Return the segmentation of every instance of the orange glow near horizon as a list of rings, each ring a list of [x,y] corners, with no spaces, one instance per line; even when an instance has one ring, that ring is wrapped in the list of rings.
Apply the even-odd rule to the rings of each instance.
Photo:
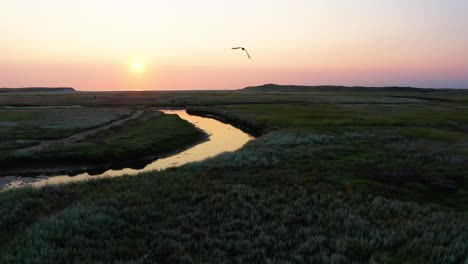
[[[466,26],[467,0],[380,0],[363,0],[357,5],[351,1],[329,0],[305,1],[258,0],[254,3],[244,0],[230,2],[210,0],[191,1],[187,0],[163,1],[137,0],[133,1],[53,0],[36,1],[16,0],[2,4],[1,14],[4,22],[0,24],[3,39],[0,43],[0,87],[49,86],[71,86],[80,90],[153,90],[192,89],[233,89],[268,83],[320,85],[324,84],[386,86],[391,85],[448,88],[468,88],[468,30]],[[252,60],[230,49],[235,46],[245,46],[252,55]]]

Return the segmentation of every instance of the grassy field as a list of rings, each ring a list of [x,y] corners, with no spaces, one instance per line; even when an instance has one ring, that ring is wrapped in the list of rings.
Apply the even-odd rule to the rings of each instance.
[[[298,176],[287,177],[301,184],[319,179],[333,182],[346,188],[362,188],[369,192],[392,197],[464,208],[468,205],[467,167],[468,161],[468,133],[462,131],[468,120],[468,116],[464,115],[465,110],[437,105],[406,105],[402,106],[388,105],[345,105],[313,105],[309,106],[297,105],[243,105],[202,108],[192,108],[194,112],[212,114],[234,121],[243,120],[243,124],[265,131],[272,131],[262,138],[271,138],[268,142],[281,142],[290,140],[297,143],[276,148],[260,148],[251,152],[270,158],[266,162],[279,161],[285,173],[296,171]],[[284,177],[279,177],[279,181],[285,181]]]
[[[139,105],[190,105],[193,113],[213,115],[243,127],[261,136],[238,151],[179,168],[136,176],[101,180],[63,186],[16,190],[0,193],[0,262],[11,263],[72,262],[169,263],[468,263],[468,107],[467,94],[459,91],[320,91],[294,93],[218,92],[154,93],[145,97]],[[93,104],[95,99],[82,99],[87,94],[78,94],[79,99],[67,94],[67,100]],[[138,99],[140,93],[131,93],[123,99],[126,104]],[[98,100],[109,101],[117,95],[109,94]]]
[[[47,140],[67,137],[84,130],[100,126],[125,117],[130,115],[132,110],[128,108],[72,108],[68,109],[54,108],[50,109],[40,108],[30,108],[22,109],[14,108],[10,109],[6,108],[0,108],[0,151],[9,149],[13,149],[37,144],[38,140]]]
[[[33,165],[41,165],[41,167],[68,166],[74,167],[90,165],[94,166],[124,163],[128,164],[143,159],[157,156],[191,144],[202,139],[205,136],[192,125],[174,115],[161,115],[158,111],[148,110],[138,119],[126,121],[123,125],[103,130],[80,141],[70,144],[52,145],[43,149],[23,151],[10,148],[0,152],[0,166],[7,170],[11,171]],[[100,118],[90,118],[86,114],[89,109],[84,111],[85,115],[79,116],[89,124]],[[62,111],[61,116],[73,111],[67,109]],[[48,132],[49,125],[38,127]],[[28,118],[22,125],[27,126],[28,122],[35,122]],[[55,113],[53,111],[46,117],[51,119]],[[71,120],[67,120],[67,125],[72,124]],[[31,130],[31,136],[35,136]],[[25,131],[29,130],[23,127]]]
[[[78,105],[87,106],[196,106],[250,104],[264,104],[293,103],[297,104],[312,103],[339,104],[386,104],[391,103],[398,104],[438,102],[468,103],[468,93],[458,90],[444,90],[431,92],[403,91],[394,92],[386,90],[380,90],[362,91],[358,89],[345,90],[339,89],[312,89],[305,92],[258,92],[246,90],[230,91],[171,91],[111,92],[88,92],[44,94],[39,93],[23,94],[1,94],[0,99],[0,106],[74,106]]]

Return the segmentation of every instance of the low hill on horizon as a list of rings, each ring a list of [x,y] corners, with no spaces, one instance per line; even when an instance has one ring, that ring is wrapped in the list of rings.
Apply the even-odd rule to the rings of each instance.
[[[314,86],[292,85],[264,84],[266,85],[248,87],[241,89],[241,91],[254,92],[305,92],[328,91],[390,91],[423,92],[431,92],[436,91],[441,89],[422,88],[410,87],[397,87],[399,86],[391,87],[377,87],[355,86],[340,86],[328,85]]]
[[[70,87],[24,87],[20,88],[0,88],[0,93],[18,93],[37,92],[77,92],[74,88]]]

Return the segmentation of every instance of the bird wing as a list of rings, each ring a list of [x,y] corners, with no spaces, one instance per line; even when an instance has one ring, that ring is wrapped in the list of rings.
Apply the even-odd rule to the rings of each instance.
[[[231,48],[234,49],[242,49],[242,47],[233,47],[235,48]]]
[[[244,50],[246,53],[249,59],[251,59],[251,57],[249,53],[245,48]]]

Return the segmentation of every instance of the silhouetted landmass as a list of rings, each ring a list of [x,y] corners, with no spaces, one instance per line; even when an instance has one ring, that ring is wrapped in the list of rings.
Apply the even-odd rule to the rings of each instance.
[[[26,87],[22,88],[0,88],[0,93],[18,93],[37,92],[76,92],[75,88],[69,87]]]
[[[313,86],[287,85],[266,84],[265,85],[248,87],[242,89],[242,91],[257,92],[305,92],[328,91],[378,91],[413,92],[433,92],[441,89],[418,88],[412,87],[376,87],[354,86],[335,86],[331,85]]]

